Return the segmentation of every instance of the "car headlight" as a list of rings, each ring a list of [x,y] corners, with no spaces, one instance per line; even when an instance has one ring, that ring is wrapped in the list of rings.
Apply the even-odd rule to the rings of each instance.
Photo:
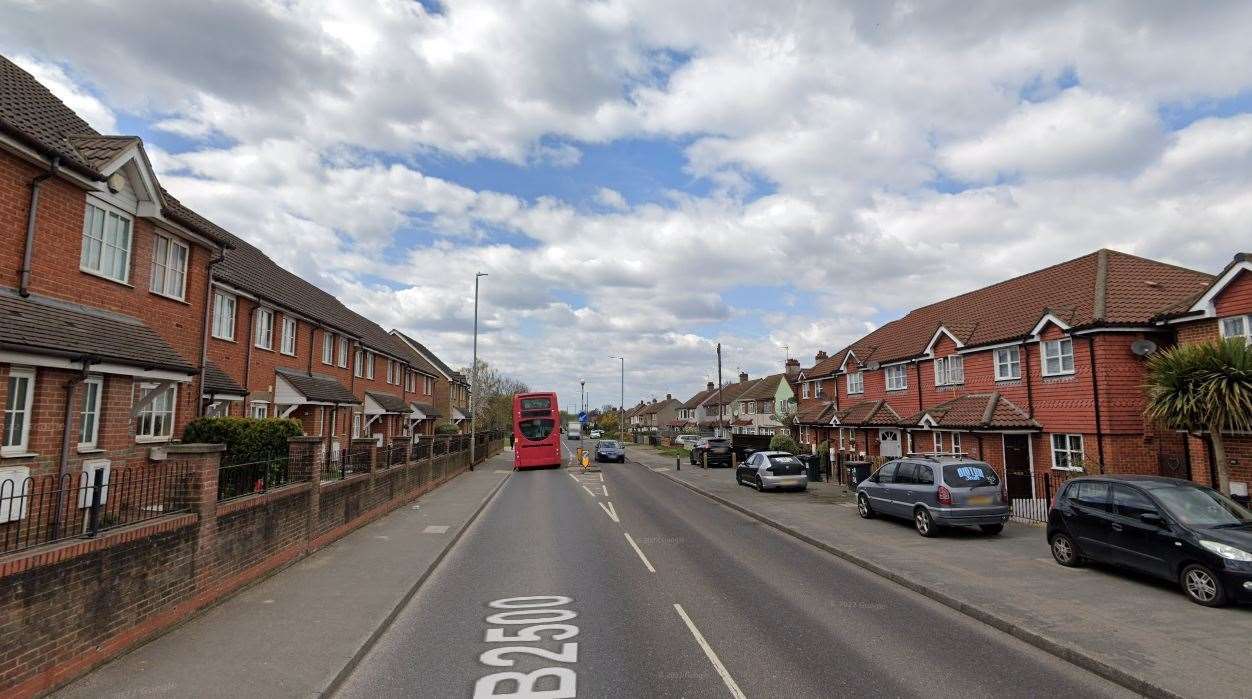
[[[1252,562],[1252,553],[1223,543],[1207,540],[1201,540],[1199,543],[1203,548],[1220,556],[1226,559],[1243,562]]]

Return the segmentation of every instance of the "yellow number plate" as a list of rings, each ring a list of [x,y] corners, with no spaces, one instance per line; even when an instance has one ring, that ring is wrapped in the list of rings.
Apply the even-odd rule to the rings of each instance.
[[[973,496],[969,499],[970,505],[988,505],[992,503],[992,496]]]

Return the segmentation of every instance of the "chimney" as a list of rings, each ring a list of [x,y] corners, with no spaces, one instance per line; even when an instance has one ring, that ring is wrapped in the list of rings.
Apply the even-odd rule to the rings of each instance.
[[[819,350],[815,356],[815,361],[818,363],[828,358],[828,354],[823,350]]]
[[[710,381],[706,383],[706,390],[711,392],[714,388],[714,382]]]
[[[668,401],[672,400],[672,394],[667,393],[666,396],[666,400]]]
[[[796,376],[800,370],[800,362],[796,358],[792,358],[785,361],[785,372],[787,376],[792,377]],[[710,389],[712,385],[710,382]]]
[[[748,376],[747,372],[741,372],[739,375],[739,383],[743,383],[748,381]]]

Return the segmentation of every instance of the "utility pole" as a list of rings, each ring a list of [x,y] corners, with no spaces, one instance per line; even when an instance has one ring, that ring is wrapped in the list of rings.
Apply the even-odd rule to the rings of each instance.
[[[580,380],[580,412],[585,412],[586,408],[585,381],[586,380]]]
[[[474,306],[473,339],[472,382],[469,405],[471,413],[471,437],[470,448],[471,456],[469,470],[473,472],[476,448],[476,426],[478,395],[478,389],[477,380],[478,376],[477,353],[478,318],[479,279],[487,275],[486,273],[476,272],[474,282]]]
[[[719,341],[716,346],[717,362],[718,390],[718,436],[724,436],[723,414],[724,410],[724,406],[722,398],[723,389],[722,372],[722,358],[721,345]]]
[[[610,356],[610,358],[616,358],[620,360],[621,364],[621,377],[618,422],[618,437],[619,441],[624,441],[624,356]]]

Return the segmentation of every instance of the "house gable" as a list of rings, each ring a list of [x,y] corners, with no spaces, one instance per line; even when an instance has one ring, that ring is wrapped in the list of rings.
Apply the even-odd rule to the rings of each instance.
[[[964,343],[954,334],[943,325],[940,325],[937,329],[924,350],[923,354],[928,357],[935,357],[937,350],[941,356],[952,353],[964,347]]]
[[[1244,262],[1233,276],[1217,291],[1212,300],[1215,315],[1219,317],[1252,314],[1252,262]]]

